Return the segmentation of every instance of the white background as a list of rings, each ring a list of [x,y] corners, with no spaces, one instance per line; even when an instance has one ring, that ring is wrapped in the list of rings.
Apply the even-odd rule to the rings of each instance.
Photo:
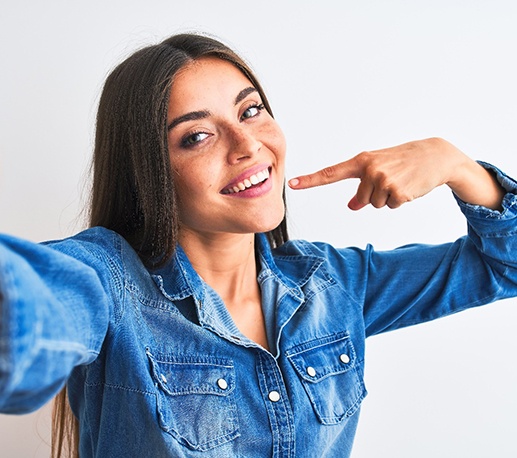
[[[37,241],[69,235],[84,227],[80,214],[86,191],[96,105],[102,83],[109,70],[135,49],[180,31],[195,30],[211,32],[233,46],[249,60],[261,78],[288,141],[288,177],[313,171],[361,152],[430,136],[444,136],[474,158],[493,162],[515,177],[517,173],[517,24],[517,8],[512,0],[356,1],[172,1],[90,0],[86,2],[19,0],[1,8],[0,21],[0,230]],[[370,393],[365,400],[353,458],[517,457],[517,379],[516,350],[517,300],[509,300],[446,319],[368,340],[366,383]],[[292,237],[364,247],[369,241],[379,250],[411,242],[439,243],[464,234],[466,226],[447,188],[441,189],[396,211],[367,208],[355,214],[345,207],[358,183],[352,181],[314,190],[288,193]],[[0,415],[0,448],[2,457],[48,457],[49,408],[22,418]]]

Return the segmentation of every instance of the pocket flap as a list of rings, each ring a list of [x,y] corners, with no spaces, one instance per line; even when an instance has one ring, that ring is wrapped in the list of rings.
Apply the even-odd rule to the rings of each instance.
[[[298,374],[303,379],[308,382],[316,383],[330,376],[347,372],[355,366],[356,356],[349,334],[346,332],[336,334],[304,343],[292,348],[286,353]]]
[[[235,373],[233,363],[227,360],[215,358],[191,358],[187,356],[167,355],[152,353],[147,349],[147,354],[151,362],[153,377],[162,390],[172,396],[191,394],[207,394],[221,396],[228,396],[235,388]]]

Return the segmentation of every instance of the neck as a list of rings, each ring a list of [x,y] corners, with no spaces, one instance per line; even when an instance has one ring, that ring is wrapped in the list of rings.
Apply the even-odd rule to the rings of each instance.
[[[194,233],[186,229],[181,229],[179,235],[179,242],[197,273],[218,293],[229,308],[259,294],[259,290],[257,282],[257,271],[255,255],[255,234],[204,234]]]

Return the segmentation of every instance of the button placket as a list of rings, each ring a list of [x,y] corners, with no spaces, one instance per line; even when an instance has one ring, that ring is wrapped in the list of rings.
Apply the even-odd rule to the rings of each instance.
[[[291,405],[285,389],[285,384],[279,367],[275,359],[270,355],[265,352],[258,353],[257,368],[257,374],[259,378],[260,389],[265,402],[265,406],[273,435],[273,443],[275,449],[281,451],[278,455],[279,458],[295,458],[294,453],[294,440],[295,436],[294,431],[294,419]]]
[[[271,402],[278,402],[280,399],[280,394],[278,391],[274,390],[273,390],[269,392],[268,397]]]

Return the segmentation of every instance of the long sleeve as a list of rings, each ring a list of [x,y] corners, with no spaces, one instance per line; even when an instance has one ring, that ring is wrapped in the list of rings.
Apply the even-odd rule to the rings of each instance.
[[[507,191],[502,204],[504,210],[500,212],[464,203],[458,199],[458,203],[467,220],[468,235],[452,243],[437,246],[411,245],[389,252],[369,252],[368,285],[366,293],[364,310],[366,333],[370,335],[430,320],[469,308],[517,295],[517,183],[490,165],[482,164],[493,171],[501,184]]]
[[[108,326],[113,293],[111,285],[117,283],[109,278],[112,273],[104,267],[108,261],[90,247],[95,244],[80,238],[59,242],[48,246],[36,244],[7,236],[0,236],[0,411],[6,413],[24,413],[40,407],[60,390],[75,366],[92,362],[100,351]]]
[[[388,251],[375,251],[371,245],[364,250],[356,248],[337,249],[325,244],[315,244],[328,261],[332,275],[343,287],[347,295],[362,311],[366,336],[372,335],[431,320],[467,309],[517,295],[517,183],[497,169],[487,164],[481,164],[493,171],[501,184],[507,191],[502,203],[503,208],[501,212],[478,206],[470,205],[458,200],[459,207],[466,217],[469,234],[453,242],[439,245],[412,244]]]

